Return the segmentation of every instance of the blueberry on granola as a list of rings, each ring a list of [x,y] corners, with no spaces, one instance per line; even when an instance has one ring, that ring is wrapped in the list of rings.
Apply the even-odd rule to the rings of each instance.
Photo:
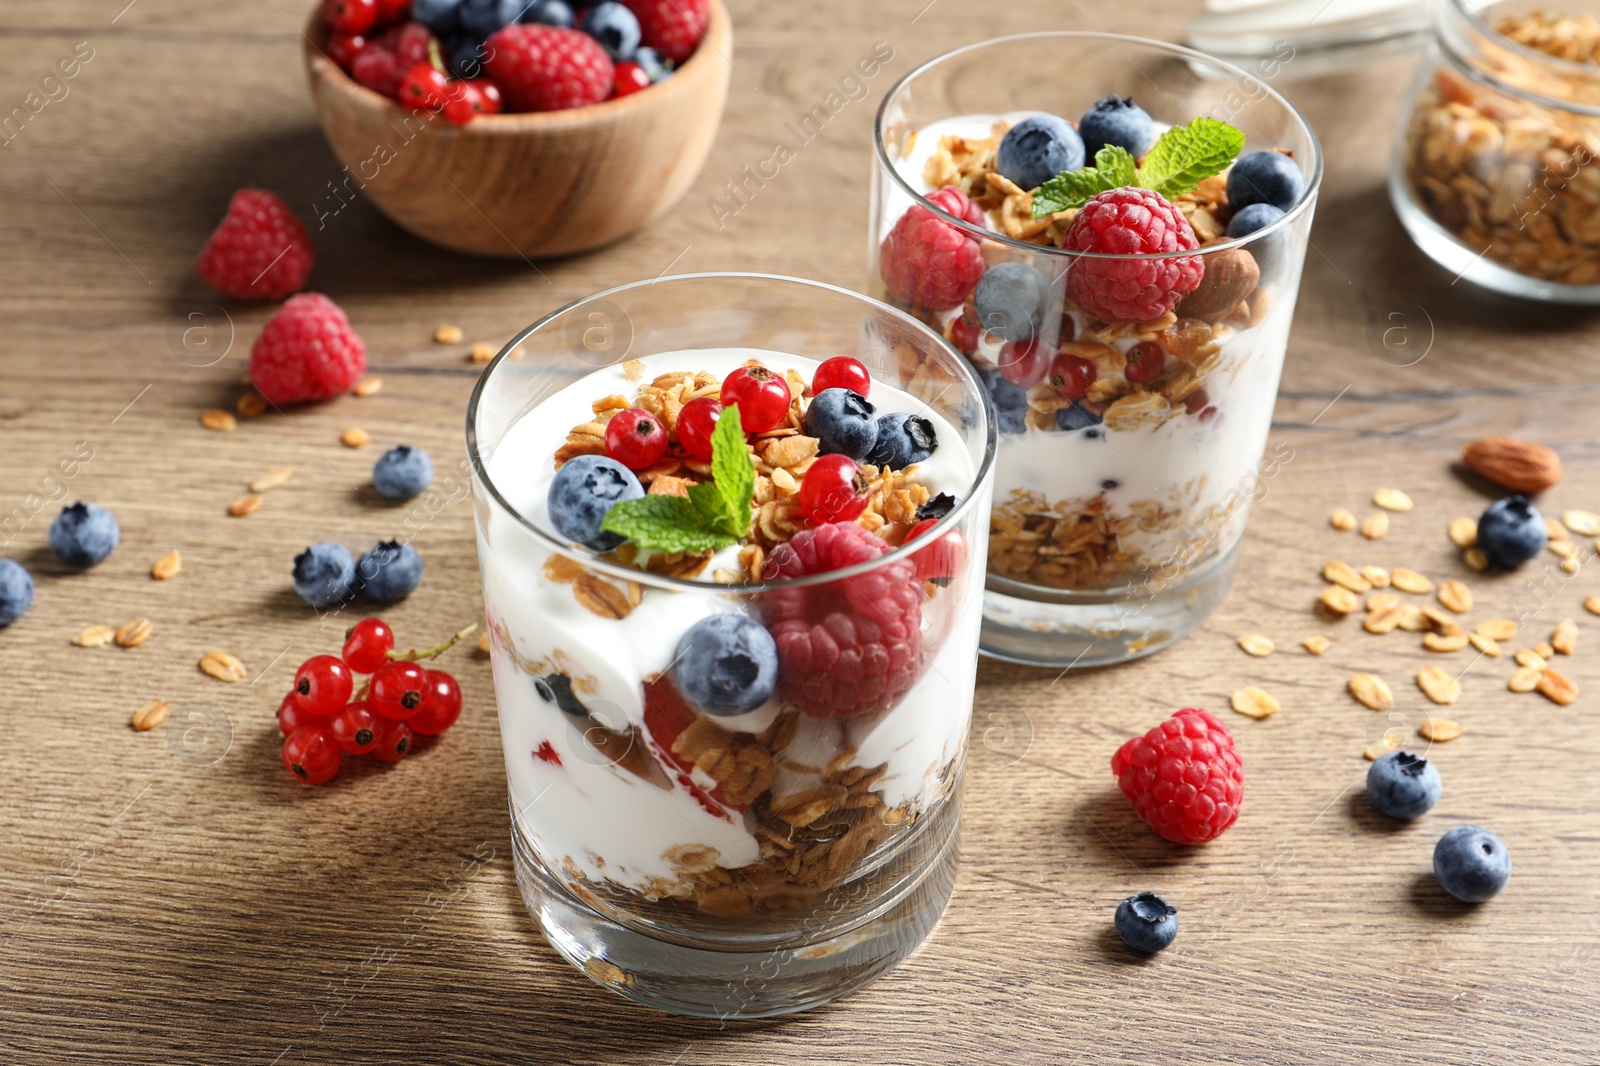
[[[1092,159],[1101,148],[1112,145],[1122,148],[1136,159],[1144,155],[1156,138],[1151,116],[1129,98],[1120,98],[1113,94],[1098,101],[1080,119],[1078,131],[1084,145],[1086,157]]]
[[[947,516],[955,507],[958,501],[951,493],[939,493],[918,507],[916,511],[916,517],[919,522],[929,519],[941,519]]]
[[[976,374],[990,396],[996,411],[997,428],[1001,434],[1014,435],[1023,433],[1027,430],[1026,419],[1028,408],[1027,390],[1007,381],[997,368],[975,368]]]
[[[743,714],[758,708],[772,697],[778,681],[779,657],[774,639],[765,627],[746,615],[722,612],[702,619],[685,632],[678,645],[674,668],[678,687],[695,706],[711,716],[729,716]]]
[[[891,412],[878,419],[876,444],[867,457],[867,461],[879,467],[897,470],[927,460],[938,446],[935,428],[930,420],[921,416],[903,412]]]
[[[644,498],[645,491],[635,474],[620,462],[604,456],[584,455],[572,459],[561,466],[550,486],[547,499],[550,521],[561,536],[599,552],[612,551],[624,542],[624,536],[601,529],[607,513],[617,502]]]
[[[1272,224],[1285,215],[1284,211],[1270,204],[1260,203],[1248,205],[1236,212],[1230,220],[1226,229],[1227,236],[1237,240]]]
[[[1076,170],[1085,164],[1085,145],[1078,132],[1065,120],[1053,115],[1042,114],[1028,117],[1015,124],[1004,136],[997,150],[996,167],[1002,175],[1025,191],[1035,189],[1051,178],[1063,172]]]
[[[1048,294],[1048,286],[1042,274],[1031,264],[1019,262],[998,263],[984,273],[974,292],[974,307],[977,318],[982,327],[1007,341],[1025,341],[1033,338],[1038,330]]]
[[[1103,417],[1078,401],[1072,401],[1069,406],[1058,409],[1056,413],[1057,430],[1073,432],[1099,425],[1103,422]]]
[[[1286,212],[1298,202],[1304,191],[1304,178],[1292,158],[1282,152],[1262,151],[1239,157],[1228,174],[1226,188],[1229,203],[1236,211],[1253,204],[1266,203]]]
[[[853,459],[863,460],[871,453],[877,441],[879,426],[875,416],[876,406],[860,394],[847,388],[828,388],[817,394],[805,413],[805,432],[818,439],[820,454],[844,454]]]

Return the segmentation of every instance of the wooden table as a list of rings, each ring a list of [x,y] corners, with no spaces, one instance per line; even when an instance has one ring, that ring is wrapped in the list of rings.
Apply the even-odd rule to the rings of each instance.
[[[81,40],[94,55],[0,152],[0,508],[4,548],[38,575],[37,606],[0,638],[6,724],[0,908],[0,1059],[8,1063],[348,1062],[1241,1062],[1592,1063],[1599,1059],[1598,736],[1587,700],[1572,709],[1506,691],[1507,661],[1476,662],[1451,714],[1468,733],[1437,752],[1446,798],[1418,825],[1385,823],[1362,797],[1363,747],[1388,724],[1344,694],[1347,672],[1372,669],[1395,684],[1403,725],[1427,714],[1410,680],[1424,658],[1414,641],[1319,623],[1309,611],[1326,557],[1468,578],[1484,616],[1510,613],[1526,576],[1483,578],[1463,569],[1443,534],[1448,518],[1481,509],[1487,493],[1451,469],[1463,441],[1499,431],[1553,442],[1568,468],[1548,507],[1600,509],[1593,314],[1509,302],[1457,283],[1409,245],[1382,191],[1391,127],[1414,57],[1384,59],[1356,74],[1280,80],[1321,133],[1330,158],[1273,437],[1294,450],[1255,512],[1238,589],[1200,634],[1153,659],[1118,669],[1066,674],[984,663],[969,771],[965,865],[948,917],[918,957],[853,999],[787,1022],[719,1025],[670,1019],[603,993],[544,946],[511,879],[502,762],[487,665],[471,651],[454,657],[469,708],[455,733],[421,757],[310,791],[283,774],[273,713],[298,660],[337,645],[289,591],[290,556],[315,538],[366,545],[409,521],[365,487],[377,448],[410,441],[453,465],[475,367],[430,335],[445,320],[494,345],[552,306],[606,285],[667,271],[757,268],[861,284],[871,111],[884,89],[919,60],[980,37],[1047,26],[1178,36],[1186,4],[981,5],[907,0],[783,4],[736,0],[737,71],[720,139],[698,183],[673,216],[630,241],[584,259],[533,266],[461,259],[410,239],[358,200],[325,219],[314,286],[341,301],[366,337],[384,391],[208,433],[196,419],[205,407],[231,407],[263,309],[229,306],[233,345],[217,364],[176,357],[183,328],[210,328],[222,346],[231,326],[191,273],[192,258],[238,185],[274,187],[307,219],[334,208],[339,170],[314,123],[299,65],[304,0],[10,0],[0,11],[0,112],[19,104]],[[1217,845],[1181,852],[1148,833],[1117,794],[1106,763],[1120,740],[1194,703],[1222,710],[1237,733],[1250,778],[1243,820]],[[480,611],[470,505],[457,499],[413,522],[428,580],[390,619],[421,641],[473,621]],[[881,40],[895,57],[758,195],[719,228],[709,204]],[[1518,871],[1502,898],[1475,909],[1444,898],[1428,872],[1433,839],[1463,821],[1493,826],[1510,844]],[[68,573],[48,557],[44,534],[62,496],[107,504],[123,522],[122,547],[92,573]],[[1582,611],[1596,563],[1569,580],[1548,557],[1522,645],[1569,616],[1584,626],[1579,654],[1561,667],[1595,691],[1600,622]],[[1114,943],[1109,918],[1118,899],[1148,887],[1178,903],[1184,929],[1174,950],[1146,964]],[[1379,484],[1406,488],[1418,504],[1377,544],[1328,527],[1335,506],[1365,514]],[[134,650],[73,648],[81,628],[151,618],[153,637]],[[1285,710],[1261,724],[1225,712],[1229,692],[1250,682],[1276,692]],[[281,465],[297,474],[248,519],[225,513],[252,478]],[[195,668],[213,647],[241,657],[249,680],[227,686]],[[173,701],[169,723],[142,735],[127,726],[132,709],[155,698]],[[1251,631],[1277,640],[1275,657],[1248,659],[1233,643]],[[150,563],[177,547],[185,565],[176,581],[152,581]],[[1325,630],[1336,644],[1321,661],[1298,650],[1301,635]],[[339,446],[350,425],[372,433],[365,451]],[[1400,325],[1410,355],[1383,340]]]

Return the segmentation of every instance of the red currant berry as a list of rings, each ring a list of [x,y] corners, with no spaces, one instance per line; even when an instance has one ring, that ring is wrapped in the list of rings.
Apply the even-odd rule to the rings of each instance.
[[[1210,405],[1210,399],[1207,390],[1201,388],[1190,394],[1184,401],[1187,413],[1197,415]]]
[[[722,384],[720,400],[724,406],[739,405],[742,429],[747,433],[758,433],[773,429],[782,422],[788,413],[791,400],[789,384],[783,376],[761,366],[742,366],[730,373]]]
[[[443,105],[443,114],[447,121],[456,125],[464,125],[469,122],[481,112],[481,99],[479,90],[469,81],[456,80],[449,83],[447,87],[448,96]]]
[[[977,325],[967,322],[965,318],[958,316],[950,322],[948,339],[959,351],[966,355],[972,355],[977,349],[981,335],[981,331]]]
[[[430,63],[417,63],[409,69],[402,80],[398,92],[397,99],[400,104],[437,111],[445,107],[456,91],[447,75]]]
[[[961,573],[966,561],[967,553],[965,538],[959,529],[953,529],[932,544],[915,552],[912,556],[913,565],[918,578],[929,581],[947,580]],[[915,524],[906,534],[905,542],[909,543],[932,528],[939,520],[930,517]]]
[[[414,741],[414,733],[406,722],[380,718],[376,741],[371,753],[383,762],[394,763],[399,761],[411,751]]]
[[[868,487],[854,459],[841,454],[829,454],[817,458],[803,477],[799,495],[801,508],[813,522],[822,523],[853,520],[865,510],[868,502]]]
[[[1027,341],[1008,341],[1001,348],[998,361],[998,369],[1006,381],[1021,388],[1029,388],[1041,381],[1049,368],[1051,355],[1036,337]]]
[[[296,694],[292,689],[283,699],[277,713],[277,718],[281,732],[284,736],[288,736],[301,726],[312,723],[313,717],[300,710],[296,702]]]
[[[1127,380],[1134,383],[1147,383],[1159,375],[1164,366],[1166,355],[1159,345],[1153,342],[1148,341],[1137,344],[1126,353],[1126,363],[1124,374]]]
[[[872,379],[867,369],[859,360],[846,356],[836,356],[823,361],[814,373],[812,384],[812,394],[817,395],[830,388],[844,388],[865,397],[869,394]]]
[[[380,24],[388,24],[407,20],[411,12],[411,0],[378,0],[379,6],[379,18]]]
[[[327,9],[326,22],[331,29],[347,33],[364,33],[377,25],[380,14],[379,0],[333,0]]]
[[[678,416],[677,431],[679,441],[690,457],[708,461],[712,458],[711,435],[723,410],[723,404],[708,396],[691,401],[682,408]]]
[[[367,38],[360,34],[356,34],[335,32],[329,35],[325,48],[326,55],[347,72],[357,55],[367,42]]]
[[[426,681],[430,691],[430,698],[424,708],[406,721],[415,734],[430,736],[440,735],[451,727],[460,716],[462,703],[461,691],[457,682],[449,673],[437,670],[426,670]]]
[[[368,704],[373,711],[386,718],[397,720],[409,718],[424,707],[428,693],[424,668],[415,662],[394,661],[385,665],[373,674],[370,681]]]
[[[1067,399],[1077,400],[1084,398],[1089,387],[1097,379],[1097,368],[1091,361],[1071,354],[1063,353],[1056,356],[1050,365],[1048,380],[1050,386]]]
[[[650,77],[637,62],[622,62],[615,65],[615,82],[613,96],[622,97],[649,87],[651,83]]]
[[[639,408],[631,408],[614,415],[606,426],[605,443],[607,455],[633,470],[640,470],[650,467],[662,458],[668,446],[665,428],[655,415]]]
[[[326,730],[317,725],[306,725],[297,729],[286,738],[282,751],[284,766],[297,778],[309,784],[321,784],[333,778],[340,768],[341,753]]]
[[[349,704],[333,715],[328,724],[328,731],[336,746],[345,754],[362,755],[371,752],[376,745],[381,721],[363,701]]]
[[[395,647],[395,638],[392,630],[382,619],[368,618],[360,621],[348,632],[342,651],[342,657],[352,670],[361,674],[372,674],[388,662],[388,652]]]
[[[479,94],[477,106],[479,114],[500,114],[504,108],[503,96],[495,83],[486,78],[472,79],[469,83]]]
[[[317,655],[307,660],[297,672],[294,689],[297,705],[302,712],[315,717],[321,717],[333,714],[348,703],[353,686],[353,675],[347,664],[340,658],[329,655]]]

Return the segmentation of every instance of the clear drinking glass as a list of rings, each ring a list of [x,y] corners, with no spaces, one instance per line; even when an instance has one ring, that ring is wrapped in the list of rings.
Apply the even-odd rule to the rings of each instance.
[[[901,961],[930,933],[954,886],[962,775],[973,695],[995,435],[985,395],[967,365],[918,320],[856,293],[809,281],[764,275],[710,274],[669,277],[604,291],[549,314],[516,336],[482,375],[467,418],[480,561],[510,795],[516,873],[526,901],[553,947],[598,982],[636,1001],[682,1014],[752,1018],[804,1010],[856,989]],[[592,451],[592,426],[622,399],[656,409],[670,429],[688,390],[702,394],[750,356],[809,383],[812,362],[849,354],[868,366],[878,411],[907,410],[931,419],[939,445],[915,476],[870,474],[875,494],[865,522],[893,549],[828,572],[774,571],[783,540],[800,525],[790,472],[802,477],[816,442],[791,428],[755,436],[758,544],[702,557],[617,551],[602,555],[562,540],[546,522],[543,499],[557,456]],[[825,628],[840,655],[798,672],[782,635],[776,698],[734,718],[700,713],[682,693],[678,641],[694,623],[723,612],[753,618],[776,635],[797,625],[815,650]],[[899,547],[931,485],[952,493],[955,505],[936,525]],[[674,446],[659,477],[695,473]]]
[[[946,54],[911,72],[890,91],[877,112],[869,290],[938,328],[971,361],[995,400],[999,445],[981,647],[989,655],[1028,663],[1093,665],[1147,655],[1196,629],[1230,588],[1249,504],[1277,468],[1273,455],[1263,457],[1322,168],[1318,142],[1300,114],[1264,80],[1280,67],[1260,64],[1261,77],[1175,45],[1104,34],[1044,33],[993,40]],[[1228,122],[1247,135],[1243,151],[1288,151],[1304,178],[1305,193],[1283,218],[1238,240],[1227,239],[1226,179],[1218,175],[1177,201],[1202,245],[1192,252],[1133,257],[1067,251],[1058,246],[1073,214],[1033,220],[1031,196],[995,173],[995,149],[1006,124],[1040,111],[1073,120],[1109,94],[1132,98],[1161,125],[1183,125],[1202,115]],[[884,240],[913,208],[928,212],[979,245],[984,272],[1003,264],[1030,263],[1044,279],[1043,309],[1030,345],[979,328],[970,286],[938,260],[896,263],[883,259]],[[1101,321],[1087,316],[1068,293],[1074,272],[1094,273],[1113,261],[1182,259],[1203,261],[1205,280],[1171,312],[1147,321]],[[1093,367],[1093,383],[1071,400],[1038,374],[1055,358],[1070,356]],[[983,221],[955,217],[925,195],[954,184],[977,202]]]

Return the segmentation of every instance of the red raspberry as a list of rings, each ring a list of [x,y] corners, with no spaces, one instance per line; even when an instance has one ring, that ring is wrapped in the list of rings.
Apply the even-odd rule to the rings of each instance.
[[[394,53],[403,73],[417,64],[431,62],[430,47],[435,37],[427,26],[418,22],[408,22],[386,30],[378,39],[382,46]]]
[[[360,84],[384,96],[392,99],[396,97],[399,85],[410,65],[401,61],[394,51],[378,41],[369,41],[356,55],[350,66],[351,77]]]
[[[1174,308],[1183,295],[1198,287],[1205,271],[1202,256],[1163,259],[1080,259],[1068,273],[1067,294],[1087,313],[1104,321],[1142,321],[1159,317]],[[1199,243],[1189,222],[1172,203],[1153,191],[1128,186],[1100,193],[1083,206],[1062,240],[1064,249],[1130,255],[1169,253],[1197,248]]]
[[[234,194],[226,215],[206,243],[196,262],[196,271],[203,280],[222,293],[242,299],[280,299],[300,290],[307,282],[315,260],[309,234],[287,205],[272,193],[257,189],[242,189]]]
[[[614,64],[598,41],[579,31],[533,24],[513,24],[494,33],[488,40],[487,71],[502,92],[509,111],[551,111],[580,107],[604,101],[611,95],[615,79]]]
[[[976,285],[986,267],[977,240],[937,216],[919,203],[907,210],[884,241],[880,250],[880,271],[891,296],[914,307],[941,310],[960,305]],[[927,198],[950,214],[981,226],[984,213],[961,190],[949,185]]]
[[[1142,736],[1130,739],[1114,755],[1110,764],[1123,794],[1132,801],[1136,813],[1161,836],[1176,843],[1195,844],[1213,840],[1237,821],[1245,785],[1242,764],[1229,729],[1206,710],[1185,708]]]
[[[640,23],[642,44],[655,50],[675,63],[681,63],[693,53],[706,32],[710,15],[710,0],[624,0],[625,5],[634,13]]]
[[[924,593],[912,562],[904,559],[880,566],[869,573],[823,585],[773,590],[762,597],[762,616],[777,645],[780,661],[780,695],[810,716],[853,718],[887,709],[918,681],[923,669],[922,604]],[[878,558],[891,549],[884,541],[854,523],[829,523],[806,529],[772,552],[764,578],[780,581],[835,570]]]
[[[251,352],[250,378],[261,395],[274,404],[287,404],[333,397],[350,389],[363,373],[366,363],[364,342],[351,326],[344,312],[325,295],[310,293],[292,296],[264,327]]]

